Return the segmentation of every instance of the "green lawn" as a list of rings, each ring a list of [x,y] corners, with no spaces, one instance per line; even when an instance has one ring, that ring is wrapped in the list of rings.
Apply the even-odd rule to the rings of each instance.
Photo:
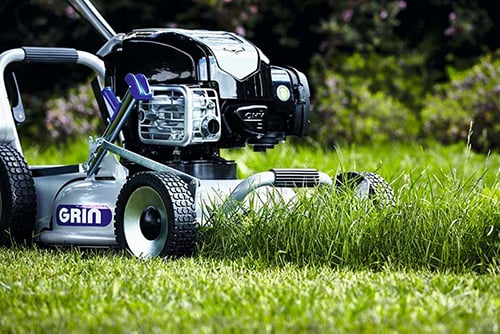
[[[90,251],[45,249],[37,247],[25,249],[0,249],[0,333],[49,332],[273,332],[468,332],[495,333],[500,331],[500,163],[500,154],[478,155],[459,145],[450,147],[397,144],[393,145],[350,147],[329,151],[314,147],[283,145],[265,154],[254,153],[249,150],[224,152],[238,162],[242,176],[273,167],[315,167],[332,175],[347,170],[376,171],[390,182],[396,193],[396,204],[382,208],[369,201],[356,199],[352,194],[321,189],[299,194],[298,200],[290,205],[281,203],[228,217],[215,209],[212,225],[201,228],[197,255],[187,259],[159,259],[139,260],[119,251]],[[28,149],[26,154],[30,163],[51,163],[50,156]],[[76,149],[72,148],[58,157],[67,160],[75,159]]]
[[[423,271],[385,270],[379,271],[334,269],[327,266],[267,266],[249,259],[231,260],[211,260],[203,257],[175,260],[152,259],[145,261],[114,253],[83,253],[76,251],[31,250],[1,250],[0,255],[0,310],[0,332],[146,332],[170,333],[175,332],[344,332],[467,332],[474,331],[487,333],[499,331],[500,284],[499,271],[477,276],[472,273],[454,274]]]

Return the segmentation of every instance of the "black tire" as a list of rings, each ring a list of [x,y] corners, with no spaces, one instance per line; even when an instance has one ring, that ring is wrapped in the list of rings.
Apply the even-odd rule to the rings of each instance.
[[[395,198],[393,189],[384,178],[377,174],[369,172],[346,172],[337,175],[335,183],[338,190],[343,190],[347,189],[353,191],[357,197],[371,199],[376,204],[382,207],[391,206],[395,204]]]
[[[156,172],[141,172],[134,175],[124,184],[117,199],[115,215],[115,234],[119,246],[128,250],[137,257],[153,257],[157,256],[170,257],[189,256],[195,252],[197,228],[196,223],[196,214],[193,197],[186,183],[173,174]]]
[[[10,246],[13,244],[31,244],[32,242],[36,219],[36,196],[35,187],[31,172],[25,159],[16,149],[8,145],[2,144],[0,147],[0,246]]]

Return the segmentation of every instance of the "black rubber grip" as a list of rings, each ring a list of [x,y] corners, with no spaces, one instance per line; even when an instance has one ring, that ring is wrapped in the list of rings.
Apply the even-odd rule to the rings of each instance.
[[[270,169],[275,175],[275,179],[274,186],[279,187],[294,187],[298,188],[303,187],[316,187],[319,183],[319,172],[315,169]]]
[[[43,63],[76,63],[78,60],[78,54],[76,49],[70,48],[41,47],[40,47],[22,47],[25,53],[25,57],[24,62]]]

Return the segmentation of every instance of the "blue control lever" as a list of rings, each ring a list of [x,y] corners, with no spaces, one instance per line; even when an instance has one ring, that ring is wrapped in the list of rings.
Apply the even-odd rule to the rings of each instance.
[[[102,145],[103,140],[104,141],[113,143],[117,138],[123,126],[138,100],[145,101],[151,100],[153,96],[146,77],[142,74],[132,74],[130,73],[125,76],[125,80],[129,87],[121,102],[110,87],[105,87],[102,91],[102,95],[111,107],[113,113],[109,123],[104,132],[103,136],[95,140],[97,144],[89,153],[89,158],[86,164],[85,168],[89,177],[96,173],[106,153],[106,149]]]
[[[125,82],[129,85],[129,89],[130,93],[135,100],[139,100],[146,101],[152,99],[152,93],[148,82],[146,77],[142,74],[136,74],[128,73],[125,77]],[[118,98],[114,93],[110,87],[105,87],[101,93],[104,98],[108,103],[112,109],[113,113],[111,120],[113,120],[115,115],[116,115],[122,104]]]
[[[137,74],[135,75],[130,73],[125,76],[126,83],[130,86],[131,95],[137,100],[149,101],[152,97],[152,93],[146,77],[142,74]]]

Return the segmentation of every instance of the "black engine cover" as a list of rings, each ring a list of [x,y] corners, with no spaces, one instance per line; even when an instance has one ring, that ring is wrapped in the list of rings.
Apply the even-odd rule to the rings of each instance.
[[[304,74],[292,68],[272,66],[266,56],[254,45],[242,37],[230,32],[218,31],[174,29],[139,29],[122,36],[103,57],[106,64],[106,84],[112,87],[118,96],[123,96],[127,88],[123,79],[127,73],[142,73],[147,77],[151,86],[180,84],[215,89],[218,93],[221,112],[222,134],[220,141],[210,144],[182,147],[181,158],[190,160],[209,159],[221,148],[242,147],[250,143],[257,151],[271,148],[289,135],[300,136],[307,134],[309,123],[310,94],[307,80]],[[128,128],[124,129],[127,148],[158,160],[167,161],[172,160],[173,147],[147,147],[138,140],[136,130],[137,116],[130,118]]]

